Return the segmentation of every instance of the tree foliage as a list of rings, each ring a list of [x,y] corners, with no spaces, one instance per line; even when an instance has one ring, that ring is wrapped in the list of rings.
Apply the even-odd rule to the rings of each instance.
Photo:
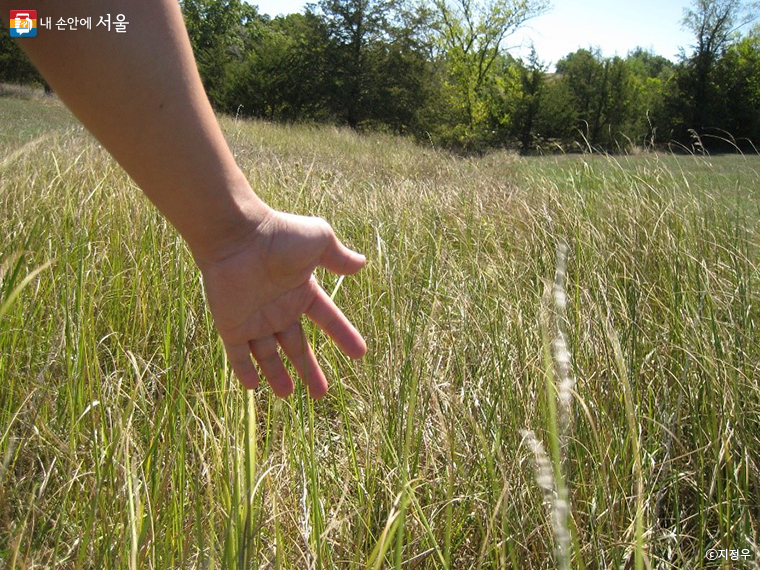
[[[506,38],[530,19],[546,11],[549,0],[321,0],[301,13],[271,19],[243,0],[180,0],[199,71],[212,105],[220,112],[279,121],[316,121],[347,125],[356,129],[382,129],[469,151],[482,151],[492,147],[516,148],[524,153],[563,148],[623,149],[631,145],[692,144],[694,133],[704,135],[699,143],[721,149],[734,146],[750,149],[760,141],[760,27],[746,32],[746,24],[756,16],[758,6],[737,0],[693,0],[680,23],[693,34],[693,46],[676,63],[638,47],[624,57],[605,57],[598,48],[580,49],[561,58],[552,72],[542,63],[536,48],[523,60],[504,48]],[[43,81],[20,49],[6,34],[0,41],[0,81],[39,84]]]
[[[576,107],[578,123],[576,127],[590,146],[614,146],[616,140],[620,138],[621,128],[624,124],[630,104],[631,83],[629,69],[621,58],[617,57],[605,59],[598,50],[593,51],[581,49],[557,62],[557,72],[562,76],[561,80],[566,82]]]
[[[544,12],[548,7],[546,0],[486,0],[482,2],[475,0],[433,0],[437,17],[434,28],[437,38],[439,52],[446,65],[445,100],[454,110],[453,115],[458,125],[462,126],[459,141],[466,144],[468,140],[479,136],[488,115],[487,84],[492,78],[495,63],[502,54],[504,40],[530,19]]]
[[[424,103],[426,92],[424,83],[428,72],[428,60],[425,55],[427,47],[418,29],[424,29],[427,23],[425,11],[411,9],[403,3],[392,0],[321,0],[317,12],[327,30],[329,75],[332,81],[328,103],[334,116],[354,128],[364,125],[386,125],[400,132],[413,128],[419,107]]]
[[[6,32],[0,35],[0,82],[23,84],[38,84],[47,85],[39,73],[19,46]]]
[[[698,129],[715,126],[718,117],[714,114],[719,108],[711,103],[717,94],[715,81],[712,76],[720,59],[731,40],[732,36],[739,28],[755,19],[753,12],[757,8],[757,4],[747,5],[740,0],[693,0],[690,7],[685,8],[682,23],[683,27],[694,35],[693,55],[687,59],[687,65],[682,78],[682,83],[690,96],[691,126]]]
[[[218,103],[223,101],[228,79],[226,73],[229,65],[235,57],[240,57],[243,46],[244,28],[259,20],[256,8],[239,0],[180,0],[191,43],[205,88],[212,102]]]

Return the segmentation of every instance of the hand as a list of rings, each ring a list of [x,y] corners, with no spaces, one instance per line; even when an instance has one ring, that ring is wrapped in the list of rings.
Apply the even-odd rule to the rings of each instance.
[[[278,344],[307,386],[310,396],[320,399],[327,391],[327,382],[301,327],[301,315],[306,313],[349,357],[360,358],[366,353],[366,345],[362,337],[316,281],[313,273],[318,265],[340,275],[354,274],[366,264],[365,257],[341,245],[328,223],[320,218],[297,216],[269,210],[260,223],[254,224],[239,242],[221,258],[209,260],[197,259],[203,277],[210,310],[225,347],[233,371],[246,388],[256,388],[259,383],[258,374],[251,360],[251,354],[276,395],[284,398],[293,392],[294,384],[279,355]]]

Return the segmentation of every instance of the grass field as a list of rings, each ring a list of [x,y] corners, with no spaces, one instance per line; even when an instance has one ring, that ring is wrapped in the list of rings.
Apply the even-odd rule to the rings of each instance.
[[[187,249],[121,170],[55,100],[5,95],[0,101],[0,565],[14,569],[67,568],[440,568],[577,569],[759,567],[760,545],[760,157],[588,156],[520,158],[504,153],[466,159],[401,139],[326,127],[284,126],[221,119],[225,135],[256,191],[275,208],[327,217],[345,243],[368,255],[368,268],[342,282],[325,273],[322,282],[369,342],[365,360],[351,362],[314,330],[309,329],[332,390],[315,404],[299,386],[289,400],[276,400],[267,387],[246,394],[231,377],[205,306],[201,282]],[[709,549],[739,550],[739,560],[707,560]]]

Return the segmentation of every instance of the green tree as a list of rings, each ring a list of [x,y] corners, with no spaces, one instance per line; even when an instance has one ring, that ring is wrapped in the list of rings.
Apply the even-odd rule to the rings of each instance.
[[[601,109],[596,116],[597,124],[602,126],[604,132],[599,131],[595,133],[595,139],[600,140],[609,148],[616,147],[622,144],[627,144],[624,139],[630,138],[625,131],[625,127],[630,108],[631,96],[631,86],[630,73],[622,58],[616,56],[604,61],[604,67],[607,90],[605,99],[600,105]]]
[[[723,136],[737,138],[738,144],[753,148],[745,142],[753,140],[756,146],[760,140],[760,27],[756,27],[749,34],[730,45],[716,65],[715,74],[715,82],[721,95],[720,103],[721,129],[726,132]]]
[[[581,121],[587,123],[586,130],[590,131],[592,127],[588,126],[594,110],[598,107],[597,101],[600,97],[599,89],[602,85],[603,67],[601,63],[601,54],[599,50],[592,51],[585,49],[580,49],[559,60],[556,65],[556,71],[568,85]]]
[[[520,97],[516,105],[514,122],[515,126],[515,134],[519,137],[521,153],[526,154],[532,151],[537,117],[541,106],[542,89],[545,78],[546,66],[539,58],[534,46],[532,46],[527,62],[520,61],[518,66],[521,88]]]
[[[46,92],[50,92],[50,88],[25,54],[16,41],[15,42],[7,32],[0,34],[0,81],[11,83],[16,83],[22,85],[44,85]]]
[[[544,12],[548,7],[547,0],[487,0],[481,3],[475,0],[434,0],[437,16],[436,30],[439,49],[446,65],[447,78],[444,95],[461,127],[459,135],[460,141],[466,145],[468,140],[479,135],[488,118],[488,103],[484,89],[493,70],[494,64],[502,53],[504,40],[530,19]]]
[[[385,30],[388,12],[392,9],[392,4],[384,0],[320,0],[319,9],[329,31],[333,46],[331,57],[334,70],[335,88],[334,99],[336,110],[345,110],[344,120],[355,129],[366,115],[367,105],[367,87],[370,63],[368,55],[370,44],[379,39]]]
[[[666,111],[667,96],[674,88],[675,65],[665,58],[639,47],[630,52],[625,61],[630,77],[630,103],[623,131],[637,144],[648,146],[660,141],[669,141],[672,133],[672,118]]]
[[[525,106],[522,78],[524,63],[508,54],[499,55],[495,60],[490,73],[479,90],[480,106],[485,117],[477,126],[477,130],[471,130],[469,124],[462,120],[461,112],[457,118],[459,122],[453,132],[461,137],[455,140],[460,143],[464,140],[470,149],[492,146],[511,146],[520,136],[519,132]],[[456,96],[456,91],[449,91],[449,98]]]
[[[541,91],[541,101],[536,118],[535,130],[539,140],[555,143],[571,140],[577,133],[577,127],[579,119],[577,107],[574,103],[573,94],[567,82],[559,74],[552,74],[545,78]]]
[[[599,50],[580,49],[560,60],[555,67],[561,76],[561,80],[566,82],[575,105],[578,119],[578,128],[585,138],[585,142],[593,146],[601,144],[610,147],[618,144],[618,136],[622,134],[620,130],[626,120],[630,98],[630,77],[628,69],[620,57],[604,59]]]
[[[690,127],[700,130],[715,125],[719,118],[715,114],[717,107],[711,103],[716,100],[716,91],[712,76],[716,66],[730,42],[733,34],[740,28],[756,18],[757,3],[746,4],[739,0],[692,0],[691,7],[685,8],[682,23],[683,27],[694,35],[693,55],[687,59],[685,73],[681,79],[682,94],[690,107]]]
[[[264,19],[257,24],[246,26],[242,49],[242,56],[231,62],[228,67],[224,105],[230,112],[273,120],[293,121],[298,120],[326,120],[331,117],[328,110],[329,86],[329,76],[326,68],[329,45],[328,33],[321,19],[311,12],[304,14],[292,14],[269,21]]]
[[[234,60],[243,57],[243,41],[246,27],[261,21],[256,8],[239,0],[180,0],[180,4],[201,78],[209,98],[214,106],[224,110],[225,92],[228,88],[227,77],[228,67]]]
[[[319,14],[328,32],[330,42],[327,52],[327,70],[331,83],[328,100],[333,115],[354,128],[362,126],[384,126],[399,132],[414,130],[419,124],[419,112],[425,105],[431,89],[431,69],[425,31],[429,26],[429,15],[424,6],[410,7],[399,0],[322,0],[319,5]]]
[[[397,133],[420,133],[423,126],[421,114],[430,99],[434,97],[433,67],[425,55],[424,47],[413,34],[407,32],[403,29],[397,29],[391,41],[382,41],[373,43],[367,53],[368,64],[367,88],[365,92],[365,120],[388,128]]]

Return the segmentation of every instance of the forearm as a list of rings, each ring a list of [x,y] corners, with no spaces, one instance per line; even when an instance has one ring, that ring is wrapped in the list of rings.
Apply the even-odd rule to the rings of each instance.
[[[219,237],[233,235],[244,218],[262,218],[268,209],[253,193],[235,163],[203,90],[177,2],[172,0],[72,0],[65,2],[39,0],[35,3],[39,18],[50,16],[53,23],[60,17],[93,15],[93,28],[74,31],[41,30],[37,37],[20,40],[20,44],[62,100],[115,158],[188,242],[194,254],[202,256],[216,248]],[[123,13],[129,22],[126,34],[95,27],[98,15]],[[4,19],[14,7],[6,0],[1,0]]]

